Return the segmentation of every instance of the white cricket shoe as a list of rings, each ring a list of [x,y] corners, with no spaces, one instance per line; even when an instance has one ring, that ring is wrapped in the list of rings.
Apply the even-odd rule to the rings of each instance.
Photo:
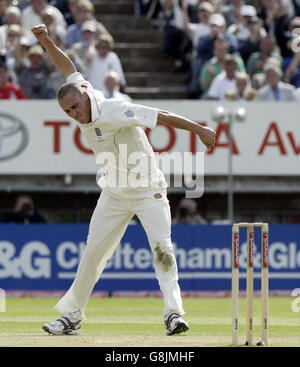
[[[77,312],[67,313],[60,318],[55,321],[54,322],[43,325],[42,329],[50,334],[57,335],[76,335],[80,334],[81,330],[81,316],[80,311],[75,311]]]
[[[169,315],[165,321],[166,333],[168,335],[170,335],[179,334],[188,330],[189,330],[189,327],[186,321],[184,321],[182,317],[179,314],[173,313]]]

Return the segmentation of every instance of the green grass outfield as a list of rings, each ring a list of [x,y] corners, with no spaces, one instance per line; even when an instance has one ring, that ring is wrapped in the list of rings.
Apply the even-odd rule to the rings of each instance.
[[[58,315],[54,307],[57,299],[21,298],[6,299],[6,312],[0,312],[0,346],[114,346],[168,346],[192,347],[209,346],[231,346],[231,298],[184,298],[185,318],[190,323],[190,330],[186,333],[180,335],[170,336],[165,335],[162,316],[163,302],[161,298],[114,298],[90,299],[86,313],[87,319],[84,323],[81,335],[77,336],[50,336],[41,329],[42,324],[56,319]],[[291,307],[293,299],[289,297],[269,297],[269,345],[274,347],[287,346],[300,346],[300,313],[293,312]],[[254,341],[257,342],[260,338],[260,298],[254,298]],[[240,298],[240,343],[245,342],[245,298]]]

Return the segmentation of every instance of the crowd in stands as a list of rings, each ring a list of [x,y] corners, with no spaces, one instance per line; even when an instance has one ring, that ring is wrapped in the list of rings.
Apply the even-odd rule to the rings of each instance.
[[[45,217],[35,208],[35,204],[32,196],[26,194],[22,194],[17,196],[15,201],[14,206],[11,210],[7,210],[0,213],[0,223],[17,223],[21,224],[42,223],[46,223],[47,221]],[[197,224],[207,224],[206,219],[201,216],[198,211],[197,205],[197,201],[194,199],[185,198],[181,199],[176,207],[176,211],[172,217],[172,224],[179,223],[192,225]],[[132,219],[130,223],[132,225],[140,223],[139,218],[135,215]]]
[[[188,77],[189,98],[215,100],[219,99],[242,100],[285,101],[298,101],[300,94],[300,0],[136,0],[140,16],[146,16],[156,21],[164,31],[163,58],[172,60],[173,71],[185,71]],[[112,36],[102,23],[96,20],[93,2],[89,0],[0,0],[0,98],[39,99],[55,98],[58,90],[65,80],[51,62],[46,52],[36,41],[30,30],[35,25],[42,23],[46,24],[49,34],[56,44],[67,53],[77,68],[94,87],[102,91],[107,98],[131,99],[126,93],[126,82],[120,59],[114,50],[114,41]]]
[[[113,51],[114,41],[108,30],[95,18],[93,2],[87,0],[0,0],[0,99],[44,99],[55,98],[59,89],[66,80],[54,66],[45,50],[37,42],[31,31],[32,26],[43,23],[47,26],[48,32],[53,41],[69,56],[74,63],[78,71],[108,98],[116,98],[130,100],[129,96],[125,94],[126,83],[121,63],[117,54]]]
[[[189,82],[188,88],[190,98],[213,99],[280,101],[299,101],[300,81],[300,0],[294,0],[184,0],[140,0],[140,14],[159,21],[163,24],[164,34],[164,58],[173,60],[174,69],[187,71]]]

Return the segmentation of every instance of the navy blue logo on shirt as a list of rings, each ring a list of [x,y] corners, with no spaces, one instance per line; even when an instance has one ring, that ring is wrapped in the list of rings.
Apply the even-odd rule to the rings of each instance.
[[[102,133],[99,128],[95,128],[95,131],[97,136],[99,140],[102,139]]]
[[[129,118],[129,117],[133,117],[134,116],[134,112],[132,110],[128,110],[125,112],[125,116]]]

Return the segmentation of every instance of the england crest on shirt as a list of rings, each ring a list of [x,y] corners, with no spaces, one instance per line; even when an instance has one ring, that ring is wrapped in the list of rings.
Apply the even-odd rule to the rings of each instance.
[[[95,128],[95,132],[97,136],[98,140],[102,140],[103,139],[101,130],[99,128]]]

